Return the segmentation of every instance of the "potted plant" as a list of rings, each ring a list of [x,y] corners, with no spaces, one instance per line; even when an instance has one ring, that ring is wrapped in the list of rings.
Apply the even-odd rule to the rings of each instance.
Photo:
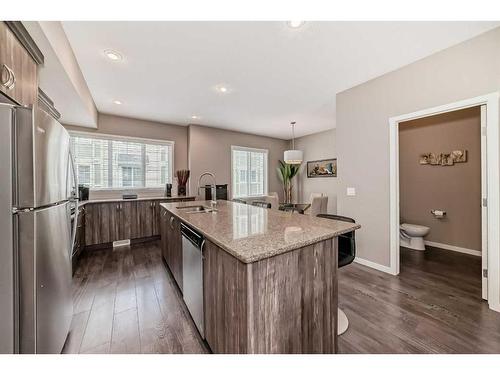
[[[283,186],[284,200],[285,203],[291,203],[292,199],[292,181],[293,177],[297,175],[298,171],[299,171],[300,165],[291,164],[287,164],[280,160],[279,159],[279,164],[280,164],[277,168],[278,176],[282,182]]]

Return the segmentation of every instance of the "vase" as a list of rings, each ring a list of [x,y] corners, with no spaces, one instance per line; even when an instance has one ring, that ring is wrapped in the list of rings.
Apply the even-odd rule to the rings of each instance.
[[[186,185],[178,185],[178,196],[186,196]]]
[[[283,190],[284,194],[284,203],[288,203],[286,204],[292,203],[292,186],[290,183],[286,183],[284,186]]]

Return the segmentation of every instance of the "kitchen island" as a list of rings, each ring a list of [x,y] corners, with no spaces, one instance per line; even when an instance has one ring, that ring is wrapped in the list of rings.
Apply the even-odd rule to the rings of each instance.
[[[214,353],[336,353],[337,346],[337,236],[358,229],[360,225],[256,207],[227,201],[218,201],[216,212],[196,211],[203,207],[210,207],[210,201],[162,203],[161,224],[162,254],[180,289],[183,290],[182,242],[180,229],[182,223],[204,237],[200,259],[203,275],[203,336]]]

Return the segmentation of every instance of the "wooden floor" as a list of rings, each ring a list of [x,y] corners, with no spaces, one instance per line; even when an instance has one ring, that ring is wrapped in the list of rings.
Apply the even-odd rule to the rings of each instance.
[[[340,353],[500,353],[500,314],[489,310],[486,303],[481,300],[480,258],[437,249],[430,249],[423,253],[402,249],[401,275],[396,277],[356,264],[349,265],[340,270],[339,283],[339,305],[347,314],[350,324],[348,331],[340,337],[339,348]],[[198,335],[173,281],[162,262],[158,241],[127,247],[94,251],[83,255],[74,278],[74,300],[75,308],[71,331],[63,353],[205,353],[209,352]]]
[[[138,245],[92,251],[86,253],[80,261],[74,276],[74,314],[70,333],[62,353],[208,353],[207,349],[199,336],[172,278],[167,272],[160,254],[159,242],[151,242]]]
[[[341,353],[500,353],[500,314],[488,309],[486,302],[481,300],[481,258],[449,251],[432,248],[422,252],[401,248],[401,262],[400,275],[396,277],[356,264],[349,265],[340,270],[339,283],[339,305],[347,315],[350,323],[349,329],[340,339],[339,347]]]

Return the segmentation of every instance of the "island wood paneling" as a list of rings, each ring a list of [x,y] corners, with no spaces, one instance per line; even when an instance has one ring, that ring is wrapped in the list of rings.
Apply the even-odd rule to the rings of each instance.
[[[337,254],[333,240],[327,240],[254,263],[249,265],[249,285],[252,303],[249,307],[251,316],[250,344],[249,351],[253,353],[336,353],[337,285]]]
[[[247,283],[247,266],[239,260],[225,252],[209,241],[206,241],[203,249],[204,261],[204,280],[205,338],[214,353],[246,353],[248,349],[248,344]]]
[[[214,353],[335,353],[337,349],[337,261],[336,240],[330,239],[292,251],[249,264],[244,264],[210,242],[206,242],[204,250],[204,277],[205,335],[207,341]]]

